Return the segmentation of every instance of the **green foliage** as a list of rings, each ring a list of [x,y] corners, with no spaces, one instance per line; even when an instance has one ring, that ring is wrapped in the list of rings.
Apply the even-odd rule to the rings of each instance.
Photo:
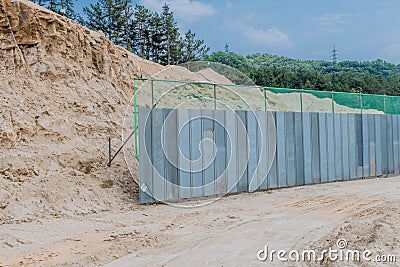
[[[162,11],[160,15],[161,23],[161,32],[163,37],[161,45],[163,49],[161,50],[165,52],[161,54],[161,64],[168,65],[175,64],[179,59],[179,34],[177,24],[175,20],[173,12],[171,12],[169,6],[166,2],[162,7]]]
[[[105,35],[108,38],[117,45],[126,46],[128,45],[128,29],[129,21],[133,13],[130,10],[130,0],[99,0],[98,2],[89,6],[84,8],[83,11],[86,15],[88,19],[86,20],[85,24],[87,27],[97,31],[101,30]]]
[[[179,61],[182,62],[189,62],[194,61],[198,59],[204,59],[207,54],[210,49],[211,48],[207,47],[204,40],[200,40],[196,39],[196,35],[190,30],[187,31],[183,39],[182,37],[180,40],[180,45],[181,53]]]
[[[256,54],[244,56],[233,53],[216,52],[205,58],[209,61],[224,63],[240,70],[252,78],[255,83],[261,86],[278,87],[300,89],[309,89],[325,91],[350,92],[356,93],[360,92],[374,94],[400,95],[400,65],[392,64],[381,60],[377,60],[370,62],[365,62],[347,61],[336,63],[314,60],[298,60],[266,54]]]
[[[77,20],[81,19],[79,15],[75,12],[74,7],[74,2],[77,0],[30,0],[33,2],[37,4],[45,7],[54,12],[72,19],[76,19]]]
[[[116,44],[126,48],[142,57],[164,65],[170,65],[184,62],[197,60],[203,58],[209,49],[205,44],[204,40],[198,40],[193,32],[189,30],[184,36],[180,35],[178,26],[173,13],[167,3],[163,4],[161,13],[152,12],[143,6],[139,5],[132,7],[129,0],[100,0],[96,3],[92,4],[88,7],[84,8],[84,12],[88,18],[84,25],[95,31],[102,30],[107,37]]]

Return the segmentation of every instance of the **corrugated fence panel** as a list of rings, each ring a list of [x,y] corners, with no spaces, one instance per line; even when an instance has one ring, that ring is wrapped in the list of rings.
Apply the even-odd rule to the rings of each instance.
[[[327,122],[326,121],[327,131],[327,141],[328,155],[327,159],[328,163],[328,176],[329,182],[332,182],[336,180],[336,176],[335,155],[335,143],[334,122],[334,114],[326,114]]]
[[[272,166],[267,178],[268,180],[268,187],[269,189],[273,189],[278,187],[278,176],[277,165],[277,161],[278,155],[277,157],[278,148],[277,143],[279,142],[276,142],[276,154],[275,154]],[[276,126],[277,117],[276,112],[272,112],[273,114],[273,118],[274,120],[273,122]],[[277,139],[279,139],[278,135],[277,134]],[[269,120],[268,123],[271,123]]]
[[[294,122],[295,144],[295,150],[296,150],[295,154],[296,176],[296,186],[300,186],[305,184],[304,173],[304,165],[303,132],[303,125],[302,114],[300,113],[294,113]]]
[[[189,119],[189,110],[178,110],[177,113],[178,121],[177,125],[178,129],[177,132],[179,149],[178,150],[179,155],[178,156],[179,182],[180,187],[179,190],[179,197],[182,199],[186,199],[191,197],[191,168],[190,163],[191,153],[190,151],[191,135]],[[140,165],[142,160],[142,155],[140,155]]]
[[[376,158],[376,175],[380,177],[383,173],[383,162],[382,151],[383,147],[382,144],[383,140],[381,127],[383,127],[382,118],[381,116],[375,115],[374,114],[375,124],[375,138]]]
[[[267,115],[264,111],[257,111],[256,114],[260,129],[258,137],[259,145],[259,163],[257,171],[257,180],[261,190],[265,190],[268,188],[267,177],[269,171],[268,166],[270,156],[268,154],[268,140]]]
[[[259,154],[259,148],[258,150],[259,142],[258,140],[259,136],[259,126],[254,112],[248,111],[246,112],[247,124],[247,132],[249,144],[248,145],[249,153],[248,158],[249,156],[247,172],[248,182],[248,190],[252,192],[258,189],[257,182],[257,169]]]
[[[364,154],[364,143],[363,145],[364,140],[363,119],[363,118],[362,114],[356,114],[355,117],[355,121],[356,127],[355,125],[356,141],[356,164],[357,168],[356,173],[356,177],[351,177],[354,178],[360,178],[364,177],[364,158],[363,160]]]
[[[320,160],[319,137],[319,126],[318,113],[311,113],[311,177],[312,175],[311,183],[315,184],[321,182]]]
[[[393,146],[394,152],[393,150],[394,162],[394,173],[398,174],[400,172],[399,163],[399,152],[400,154],[399,147],[399,127],[398,120],[399,116],[397,115],[393,115]]]
[[[341,114],[334,114],[334,129],[335,155],[335,181],[339,181],[343,180],[343,167],[342,140],[342,135],[341,118]]]
[[[318,114],[319,124],[319,145],[320,159],[319,157],[320,163],[320,178],[322,183],[328,182],[328,153],[327,139],[328,135],[327,135],[326,114],[324,113],[320,113]]]
[[[294,113],[286,113],[285,116],[285,120],[286,140],[285,144],[286,148],[286,158],[287,162],[286,166],[287,172],[287,186],[295,186],[296,184],[296,169],[295,158],[296,152],[295,137],[295,133],[294,126],[295,128],[294,117]]]
[[[356,130],[357,126],[356,119],[356,115],[354,114],[348,114],[348,149],[349,161],[348,159],[349,165],[349,179],[353,179],[357,177],[357,169],[358,165],[357,158],[358,151],[357,142],[357,136],[361,134],[361,133]]]
[[[162,135],[162,129],[164,122],[164,117],[162,109],[153,109],[152,113],[153,117],[152,116],[153,121],[152,126],[152,140],[153,162],[154,169],[153,174],[153,196],[156,200],[161,201],[166,201],[166,193],[165,170],[165,162],[166,164],[165,156],[162,145],[163,136]]]
[[[139,155],[143,156],[140,161],[139,168],[139,175],[140,179],[139,183],[140,191],[140,203],[146,203],[153,202],[154,200],[152,196],[153,171],[151,143],[152,141],[152,136],[151,132],[152,127],[151,122],[151,109],[139,109],[138,118],[140,142],[139,143]]]
[[[227,162],[227,166],[228,192],[233,193],[238,193],[238,174],[237,170],[238,162],[238,154],[239,152],[237,148],[237,144],[238,140],[237,135],[237,121],[238,121],[236,112],[228,110],[230,111],[226,111],[225,121],[226,125],[225,125],[228,136],[230,140],[230,144],[227,145],[227,159],[230,159]]]
[[[286,165],[286,143],[285,122],[285,113],[281,112],[277,112],[276,114],[277,144],[277,159],[278,181],[278,187],[285,187],[287,186],[286,177],[287,170]]]
[[[341,131],[342,141],[341,139],[342,145],[342,164],[343,168],[342,170],[343,172],[342,176],[343,180],[348,180],[350,177],[349,155],[349,135],[348,130],[349,132],[348,123],[348,114],[340,114],[341,116]]]
[[[388,165],[389,167],[388,160],[389,160],[388,155],[388,143],[387,139],[388,129],[388,121],[387,121],[389,116],[379,116],[381,120],[380,135],[381,133],[381,156],[382,160],[381,164],[382,168],[382,175],[384,175],[388,174]]]
[[[179,136],[177,132],[178,127],[177,125],[178,121],[177,114],[177,110],[164,109],[164,121],[167,121],[168,123],[164,125],[164,129],[163,144],[166,156],[167,156],[168,160],[166,160],[166,183],[167,181],[166,190],[166,199],[170,201],[179,200],[179,191],[177,185],[179,184],[178,175],[178,170],[177,165],[179,152],[178,147],[178,140]]]
[[[387,134],[386,133],[387,140],[387,153],[385,153],[387,156],[387,164],[388,162],[387,174],[393,174],[394,172],[394,151],[393,132],[393,117],[392,115],[388,115],[387,117],[386,115],[387,121],[387,130],[386,128]]]
[[[238,129],[237,131],[238,137],[237,141],[238,163],[238,177],[241,177],[238,184],[238,192],[244,192],[248,191],[248,184],[247,165],[249,157],[248,148],[248,138],[246,130],[247,130],[247,120],[246,111],[239,110],[241,111],[236,111],[237,115],[240,120],[238,124],[242,123],[244,131],[242,130],[240,125],[237,125]]]
[[[375,128],[376,126],[375,115],[368,115],[368,119],[369,139],[369,160],[370,176],[375,176],[377,175],[376,162],[376,153],[376,132]]]
[[[189,110],[190,122],[190,143],[187,145],[190,145],[191,174],[191,186],[192,188],[191,193],[191,197],[203,197],[203,172],[201,171],[203,167],[203,162],[201,156],[202,151],[201,142],[203,138],[202,124],[201,115],[202,110]]]
[[[363,143],[363,177],[370,177],[371,175],[370,162],[370,140],[369,121],[370,121],[368,115],[364,115],[363,114],[362,119]]]
[[[400,173],[400,115],[341,114],[273,112],[269,115],[263,112],[239,111],[148,109],[140,108],[138,117],[139,127],[139,144],[140,164],[139,169],[140,203],[150,203],[156,201],[177,201],[190,198],[207,197],[232,193],[320,183]],[[276,155],[268,154],[269,148],[275,144],[269,138],[276,128]],[[268,161],[273,162],[270,171]]]
[[[214,111],[212,110],[203,110],[202,115],[204,119],[202,119],[202,130],[203,134],[202,139],[203,140],[202,145],[202,151],[203,165],[202,169],[203,177],[203,196],[216,196],[215,183],[215,161],[214,156],[216,155],[215,146],[212,144],[215,144],[215,140],[214,136],[215,132],[215,128]]]
[[[311,141],[311,114],[309,113],[303,113],[303,144],[304,166],[304,180],[305,184],[312,184],[312,168]]]
[[[225,195],[228,191],[228,184],[227,167],[227,163],[230,159],[230,155],[228,154],[227,147],[231,146],[230,139],[226,131],[226,125],[225,112],[221,110],[215,110],[215,143],[217,151],[216,152],[215,168],[216,188],[216,195]]]

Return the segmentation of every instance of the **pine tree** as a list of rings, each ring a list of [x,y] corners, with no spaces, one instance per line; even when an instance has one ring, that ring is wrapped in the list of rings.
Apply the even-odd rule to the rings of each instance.
[[[132,14],[129,10],[131,0],[99,0],[98,2],[89,6],[84,8],[83,12],[87,15],[88,19],[85,25],[93,30],[99,31],[100,30],[104,32],[105,36],[118,45],[127,45],[128,35],[127,37],[128,27],[128,22]]]
[[[45,2],[48,2],[47,8],[52,11],[59,14],[67,17],[72,19],[76,19],[77,18],[77,14],[75,13],[74,6],[74,1],[76,0],[49,0]]]
[[[161,63],[163,64],[170,65],[176,63],[179,50],[177,46],[179,42],[179,34],[176,21],[175,21],[173,13],[170,10],[169,4],[165,3],[162,8],[162,11],[160,16],[162,25],[162,29],[164,40],[163,48],[164,52],[161,56]]]
[[[88,18],[88,20],[86,20],[85,25],[89,28],[96,31],[100,31],[100,30],[108,37],[107,33],[108,25],[108,19],[105,13],[104,8],[99,1],[98,3],[92,4],[91,3],[89,7],[84,7],[83,11],[86,15]]]
[[[77,15],[75,12],[74,7],[74,1],[76,0],[59,0],[59,4],[60,10],[57,12],[60,14],[67,17],[72,19],[76,19]]]
[[[168,4],[164,4],[161,13],[153,12],[143,6],[139,5],[131,6],[131,0],[98,0],[96,3],[84,8],[84,12],[88,18],[84,25],[93,30],[99,30],[103,31],[106,37],[116,44],[122,46],[144,58],[165,65],[171,65],[186,61],[192,61],[201,58],[210,50],[205,44],[204,40],[197,40],[195,35],[192,31],[188,31],[183,37],[180,36],[177,24]]]
[[[131,23],[131,38],[135,44],[135,52],[140,56],[144,58],[148,58],[148,53],[147,52],[151,42],[150,37],[150,24],[152,13],[145,7],[140,5],[136,5],[133,12],[134,18]]]
[[[181,51],[182,55],[180,59],[181,62],[188,62],[193,61],[204,58],[210,49],[206,44],[205,46],[205,41],[196,39],[196,35],[190,30],[187,31],[185,35],[184,39],[181,39]]]
[[[151,60],[158,63],[161,63],[161,55],[163,48],[163,40],[164,42],[162,23],[161,19],[158,13],[154,13],[150,21],[151,44]]]

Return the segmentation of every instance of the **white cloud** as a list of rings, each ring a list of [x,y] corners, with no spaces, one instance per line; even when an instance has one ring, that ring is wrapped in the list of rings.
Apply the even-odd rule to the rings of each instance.
[[[171,9],[177,17],[190,22],[195,21],[199,19],[204,17],[211,16],[217,13],[216,9],[210,4],[204,3],[200,1],[184,0],[141,0],[141,3],[146,7],[152,10],[156,11],[160,11],[164,3],[169,4]]]
[[[267,47],[279,48],[290,47],[293,45],[288,35],[282,32],[276,28],[264,29],[256,29],[251,27],[243,26],[243,24],[240,28],[243,35],[248,41],[252,43],[257,45],[261,45]]]
[[[346,14],[328,14],[318,17],[312,19],[312,21],[317,24],[316,25],[319,31],[328,32],[342,32],[350,23],[350,15]]]

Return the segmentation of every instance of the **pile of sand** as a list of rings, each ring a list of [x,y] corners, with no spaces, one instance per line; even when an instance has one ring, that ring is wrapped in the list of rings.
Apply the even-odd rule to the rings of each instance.
[[[72,215],[90,213],[122,206],[136,197],[136,189],[123,161],[120,157],[110,169],[106,168],[108,136],[113,137],[114,144],[118,143],[125,108],[129,101],[133,90],[134,77],[148,77],[164,68],[145,60],[114,45],[100,32],[90,31],[71,20],[53,13],[30,2],[21,0],[16,1],[0,0],[0,7],[0,170],[0,223],[34,220],[39,217]]]

